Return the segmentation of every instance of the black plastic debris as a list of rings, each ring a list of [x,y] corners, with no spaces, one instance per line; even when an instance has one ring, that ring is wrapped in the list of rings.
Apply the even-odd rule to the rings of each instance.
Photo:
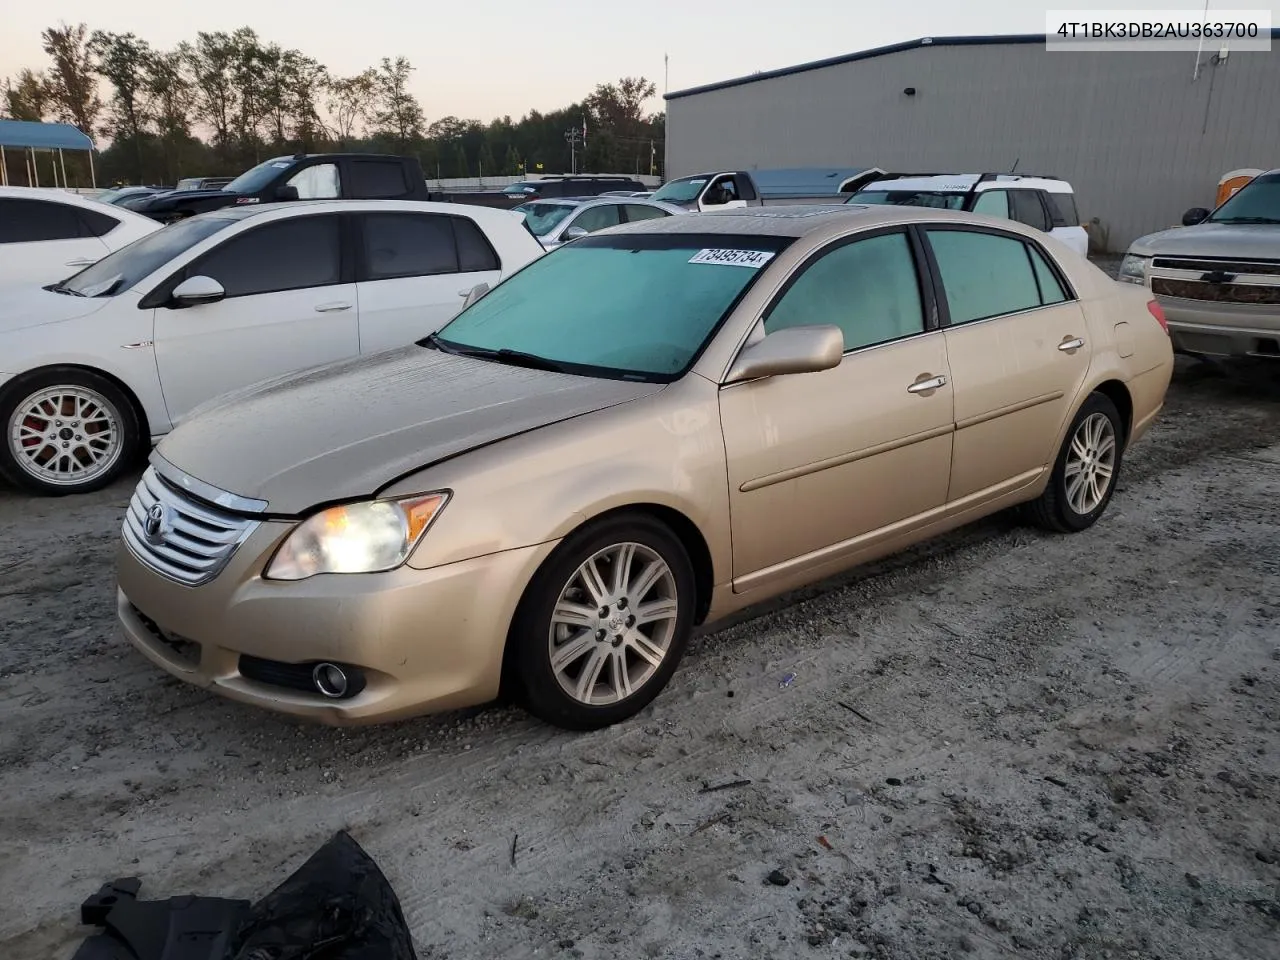
[[[341,830],[271,894],[251,906],[249,901],[187,896],[160,901],[139,901],[140,880],[130,877],[110,882],[81,905],[81,922],[103,928],[83,942],[72,960],[417,960],[398,898],[377,865],[352,837]]]

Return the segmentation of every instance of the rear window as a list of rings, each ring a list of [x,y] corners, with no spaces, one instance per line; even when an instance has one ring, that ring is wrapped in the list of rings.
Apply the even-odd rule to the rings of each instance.
[[[88,234],[95,237],[101,237],[112,231],[119,225],[120,221],[116,218],[99,211],[81,208],[77,212]]]
[[[1057,193],[1047,192],[1046,196],[1049,201],[1049,206],[1052,217],[1052,223],[1054,227],[1077,226],[1081,224],[1073,193]]]

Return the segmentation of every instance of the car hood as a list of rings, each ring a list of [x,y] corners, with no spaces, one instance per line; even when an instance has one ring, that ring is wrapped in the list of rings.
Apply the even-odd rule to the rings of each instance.
[[[388,483],[425,466],[514,435],[658,392],[664,385],[584,377],[516,367],[411,346],[280,377],[219,398],[197,409],[158,445],[157,453],[185,473],[232,494],[266,501],[270,513],[297,514],[317,504],[373,495]]]
[[[227,199],[228,203],[232,203],[237,195],[221,189],[206,189],[200,190],[172,191],[156,195],[149,198],[146,203],[136,208],[140,210],[154,209],[158,207],[176,205],[193,201],[201,201],[211,199]]]
[[[72,320],[97,312],[110,303],[112,298],[105,297],[91,298],[55,293],[34,285],[16,284],[0,288],[0,334],[38,326]],[[0,370],[4,365],[0,357]]]
[[[1280,225],[1251,224],[1203,223],[1192,226],[1170,229],[1138,238],[1130,246],[1129,253],[1142,256],[1173,255],[1275,259],[1280,241]]]

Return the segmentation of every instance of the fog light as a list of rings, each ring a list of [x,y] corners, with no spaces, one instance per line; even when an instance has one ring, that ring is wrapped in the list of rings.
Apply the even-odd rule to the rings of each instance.
[[[334,699],[340,699],[346,696],[349,688],[349,680],[347,674],[340,666],[330,663],[319,663],[314,668],[312,674],[313,682],[317,690],[324,696]]]

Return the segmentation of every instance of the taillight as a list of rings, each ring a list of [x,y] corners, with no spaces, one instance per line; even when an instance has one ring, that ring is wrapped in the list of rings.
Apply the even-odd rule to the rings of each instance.
[[[1164,312],[1157,300],[1151,299],[1147,304],[1147,309],[1160,325],[1167,335],[1169,332],[1168,323]]]

